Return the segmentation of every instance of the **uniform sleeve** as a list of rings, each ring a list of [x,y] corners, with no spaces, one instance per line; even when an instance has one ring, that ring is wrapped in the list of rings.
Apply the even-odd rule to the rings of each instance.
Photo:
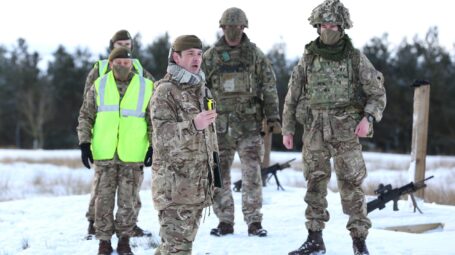
[[[304,58],[302,57],[298,64],[294,68],[289,81],[288,86],[288,91],[285,98],[284,106],[283,110],[282,133],[284,135],[294,135],[295,131],[296,121],[296,111],[298,103],[300,99],[303,95],[304,77]]]
[[[150,114],[146,114],[145,118],[147,125],[147,130],[148,140],[151,147],[152,144],[153,132],[153,128]],[[149,113],[151,108],[151,99],[149,103],[149,104],[146,109],[146,113]]]
[[[85,95],[83,103],[81,107],[78,119],[77,133],[78,133],[79,144],[86,143],[91,143],[92,135],[92,129],[95,121],[97,109],[96,108],[96,94],[94,86],[91,86]]]
[[[359,79],[363,90],[366,96],[366,104],[364,108],[364,112],[370,114],[374,116],[375,120],[379,122],[382,118],[382,114],[385,108],[386,104],[386,95],[384,85],[384,80],[383,76],[381,72],[377,71],[365,55],[362,53],[360,54],[359,73]]]
[[[263,97],[263,101],[264,112],[267,119],[272,119],[276,120],[279,119],[278,97],[276,85],[276,77],[272,66],[270,62],[262,52],[257,47],[258,57],[257,66],[256,70],[258,70],[257,76],[259,84]]]
[[[202,63],[201,68],[204,73],[206,77],[206,86],[211,89],[213,88],[211,81],[211,77],[213,68],[212,52],[213,52],[212,48],[203,53],[203,59]]]
[[[98,63],[96,63],[93,68],[92,68],[87,76],[84,89],[84,96],[91,87],[96,79],[100,76],[99,75]]]
[[[168,153],[173,148],[178,147],[184,141],[191,139],[198,131],[196,130],[192,120],[178,121],[178,105],[173,97],[169,87],[164,84],[157,87],[152,97],[150,110],[151,120],[153,127],[153,137],[154,147],[159,148],[164,153]]]

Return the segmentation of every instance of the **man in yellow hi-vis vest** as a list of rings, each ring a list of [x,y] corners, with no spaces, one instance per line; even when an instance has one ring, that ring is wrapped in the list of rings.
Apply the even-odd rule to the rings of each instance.
[[[147,114],[154,84],[149,80],[133,72],[131,53],[129,49],[121,47],[113,50],[109,57],[109,64],[111,71],[97,79],[86,94],[79,115],[79,124],[77,128],[83,164],[90,169],[90,162],[95,164],[95,185],[94,190],[97,195],[95,201],[95,215],[94,224],[96,232],[96,236],[100,241],[98,254],[109,254],[113,251],[110,240],[114,233],[118,236],[119,240],[117,248],[117,254],[132,254],[128,239],[133,235],[136,218],[135,206],[143,176],[143,165],[150,166],[153,152],[151,145],[151,123],[149,115]],[[117,194],[117,210],[114,221],[113,213]]]
[[[101,59],[96,62],[90,71],[86,79],[84,94],[85,95],[95,81],[97,79],[111,70],[108,59]],[[109,42],[109,50],[111,51],[116,48],[121,47],[127,48],[133,51],[134,47],[133,39],[127,30],[118,30],[112,37]],[[94,207],[97,194],[95,189],[96,185],[96,180],[94,177],[92,184],[91,198],[90,199],[88,209],[86,213],[86,217],[89,223],[88,232],[86,239],[90,240],[95,234],[94,222],[95,214],[95,209]],[[138,59],[132,59],[132,71],[141,76],[143,76],[154,82],[155,82],[155,78],[145,69],[142,66]],[[145,231],[135,224],[133,236],[148,236],[152,234],[148,231]],[[137,204],[135,205],[136,213],[135,218],[137,219],[142,204],[141,203],[140,197],[137,197]]]

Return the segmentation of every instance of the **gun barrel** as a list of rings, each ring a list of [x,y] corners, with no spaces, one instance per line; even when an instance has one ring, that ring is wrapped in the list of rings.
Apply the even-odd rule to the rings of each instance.
[[[284,163],[284,164],[288,164],[296,160],[296,158],[294,158],[290,160]]]
[[[424,187],[426,187],[426,183],[425,182],[430,179],[434,177],[435,176],[430,176],[422,180],[415,183],[414,185],[416,189],[420,189]]]
[[[424,179],[423,182],[427,181],[428,180],[433,178],[435,176],[432,176],[434,175],[430,176]]]

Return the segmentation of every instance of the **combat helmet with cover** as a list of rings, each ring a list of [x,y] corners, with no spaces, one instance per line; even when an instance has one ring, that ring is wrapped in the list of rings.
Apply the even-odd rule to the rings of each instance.
[[[325,23],[331,23],[339,25],[343,29],[348,29],[352,27],[353,23],[350,18],[349,10],[338,0],[325,0],[324,2],[313,9],[311,15],[308,19],[310,23],[313,27],[318,27],[318,25]]]
[[[248,20],[244,11],[240,9],[235,7],[231,7],[231,8],[226,9],[223,13],[221,18],[219,22],[220,27],[227,25],[240,25],[246,27],[248,27]]]

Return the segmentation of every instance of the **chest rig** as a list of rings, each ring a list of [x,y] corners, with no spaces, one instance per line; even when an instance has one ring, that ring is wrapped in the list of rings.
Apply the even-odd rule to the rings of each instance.
[[[212,76],[213,91],[214,95],[218,102],[218,110],[221,112],[235,112],[249,114],[253,114],[257,112],[258,94],[258,86],[255,67],[255,63],[257,58],[253,46],[247,44],[240,47],[230,48],[232,47],[221,46],[216,48],[216,58],[215,62],[217,67],[217,72]]]
[[[358,52],[354,52],[351,56],[339,61],[333,61],[325,59],[319,56],[311,55],[307,55],[305,60],[306,64],[306,77],[305,92],[309,105],[313,109],[334,109],[352,106],[356,106],[364,101],[365,96],[360,86],[359,79],[359,60],[360,56]]]

